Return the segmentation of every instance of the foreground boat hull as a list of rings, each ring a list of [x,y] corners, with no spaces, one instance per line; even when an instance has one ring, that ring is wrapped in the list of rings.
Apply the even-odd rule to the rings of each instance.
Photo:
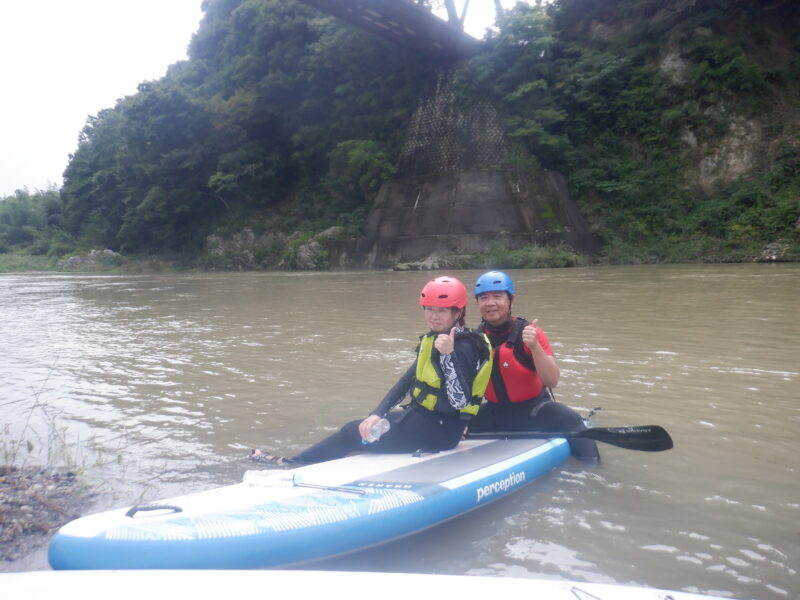
[[[243,483],[158,502],[159,507],[129,507],[82,518],[65,525],[52,539],[49,549],[49,562],[54,569],[245,569],[294,565],[355,551],[421,531],[485,505],[527,485],[569,458],[569,446],[564,439],[545,440],[468,441],[447,452],[418,456],[365,454],[286,471],[248,471]]]
[[[27,600],[31,598],[58,598],[62,600],[106,600],[111,596],[117,600],[170,597],[176,594],[196,600],[219,599],[244,589],[258,597],[280,598],[287,597],[316,598],[337,597],[345,591],[364,590],[385,600],[405,600],[409,598],[454,597],[463,600],[494,598],[529,598],[555,600],[723,600],[719,597],[633,586],[549,580],[475,576],[461,576],[360,572],[306,571],[187,571],[183,570],[129,571],[106,571],[36,572],[0,574],[0,586],[5,600]]]

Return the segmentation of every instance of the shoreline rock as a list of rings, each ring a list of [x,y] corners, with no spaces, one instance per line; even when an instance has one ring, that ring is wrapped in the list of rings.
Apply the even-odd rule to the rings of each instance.
[[[82,509],[88,505],[91,495],[75,474],[69,471],[28,467],[0,466],[0,570],[9,563],[23,558],[43,548],[57,529],[67,522],[80,516]]]
[[[59,261],[57,267],[62,270],[90,270],[99,268],[116,267],[123,265],[127,262],[126,258],[120,254],[109,249],[100,250],[98,249],[91,249],[87,255],[72,256]]]

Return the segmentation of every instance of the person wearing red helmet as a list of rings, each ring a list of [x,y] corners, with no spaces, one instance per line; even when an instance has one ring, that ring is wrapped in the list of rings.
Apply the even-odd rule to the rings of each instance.
[[[488,338],[464,327],[467,301],[466,288],[457,278],[442,276],[429,281],[420,292],[418,304],[423,307],[423,313],[429,332],[420,337],[415,361],[366,419],[348,422],[340,430],[291,457],[276,456],[257,450],[250,451],[251,460],[275,465],[316,463],[339,458],[358,450],[376,453],[398,453],[448,450],[458,445],[468,420],[477,413],[491,374],[492,356]],[[368,443],[372,428],[384,417],[391,426],[376,442]],[[405,410],[393,411],[408,395],[412,400]]]
[[[551,390],[559,383],[560,371],[547,337],[535,318],[532,322],[510,314],[516,294],[513,281],[506,273],[499,271],[488,271],[477,278],[474,293],[482,319],[477,331],[487,334],[492,346],[494,357],[493,373],[485,394],[487,402],[482,405],[478,414],[469,424],[469,432],[511,431],[537,431],[570,432],[585,429],[585,423],[578,413],[564,404],[555,402]],[[596,461],[599,457],[595,440],[574,438],[569,440],[573,456],[586,461]]]

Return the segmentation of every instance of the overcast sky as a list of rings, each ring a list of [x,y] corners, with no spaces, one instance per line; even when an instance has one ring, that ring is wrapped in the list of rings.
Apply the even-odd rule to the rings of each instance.
[[[119,98],[135,93],[139,82],[161,78],[169,65],[186,58],[186,50],[202,16],[200,7],[202,0],[0,0],[0,198],[13,194],[16,189],[36,190],[62,186],[62,174],[88,116],[113,107]],[[494,19],[493,0],[470,0],[466,26],[478,38]],[[516,0],[503,0],[504,6],[512,6]],[[460,10],[465,0],[455,0]]]

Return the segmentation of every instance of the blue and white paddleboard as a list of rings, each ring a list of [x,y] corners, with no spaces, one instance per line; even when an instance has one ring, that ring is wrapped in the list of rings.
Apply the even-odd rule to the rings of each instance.
[[[633,586],[553,580],[494,577],[361,572],[254,570],[237,571],[223,570],[156,570],[134,571],[103,570],[99,571],[48,571],[0,574],[0,587],[4,600],[24,600],[56,597],[60,600],[132,600],[173,598],[177,595],[194,600],[216,600],[238,594],[260,598],[341,598],[345,595],[375,597],[385,600],[407,600],[411,598],[456,598],[460,600],[484,600],[494,598],[512,598],[546,600],[723,600],[719,597]]]
[[[418,456],[403,454],[382,455],[362,454],[290,470],[247,471],[242,483],[164,500],[151,505],[128,507],[83,517],[65,525],[54,535],[49,547],[49,562],[54,569],[246,569],[295,565],[363,549],[418,532],[482,506],[519,489],[565,461],[571,453],[565,439],[544,440],[466,440],[452,451]]]

